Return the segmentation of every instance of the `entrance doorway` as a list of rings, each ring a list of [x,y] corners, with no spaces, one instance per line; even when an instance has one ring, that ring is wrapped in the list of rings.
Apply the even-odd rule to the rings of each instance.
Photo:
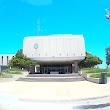
[[[63,74],[67,74],[72,72],[72,66],[70,65],[43,65],[42,64],[41,69],[42,74],[47,74],[56,73]]]

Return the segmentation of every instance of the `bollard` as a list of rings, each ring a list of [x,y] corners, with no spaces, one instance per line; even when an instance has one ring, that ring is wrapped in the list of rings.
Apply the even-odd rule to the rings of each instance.
[[[101,84],[106,84],[107,82],[107,74],[108,73],[104,72],[102,73],[101,74]]]

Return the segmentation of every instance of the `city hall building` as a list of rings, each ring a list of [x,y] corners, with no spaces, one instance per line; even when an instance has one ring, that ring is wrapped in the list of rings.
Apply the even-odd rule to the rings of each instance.
[[[79,68],[78,67],[78,63],[84,59],[85,59],[85,44],[83,35],[77,35],[67,34],[65,35],[58,35],[40,36],[33,36],[25,37],[23,41],[23,54],[27,56],[29,58],[36,61],[38,65],[37,65],[33,68],[35,73],[50,74],[57,73],[61,74],[60,73],[66,74],[71,73],[77,73]]]

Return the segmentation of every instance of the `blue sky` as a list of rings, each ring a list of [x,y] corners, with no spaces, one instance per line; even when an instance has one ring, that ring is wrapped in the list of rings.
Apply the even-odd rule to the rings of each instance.
[[[110,0],[0,0],[0,50],[0,54],[11,54],[16,53],[21,47],[22,49],[23,38],[26,36],[33,36],[37,35],[37,20],[40,19],[40,24],[41,30],[40,35],[57,34],[83,34],[85,39],[86,47],[86,52],[90,52],[94,55],[98,56],[105,62],[105,48],[110,45],[110,21],[106,20],[105,15],[105,10],[103,9],[107,8],[110,9]],[[104,67],[105,63],[101,66]]]

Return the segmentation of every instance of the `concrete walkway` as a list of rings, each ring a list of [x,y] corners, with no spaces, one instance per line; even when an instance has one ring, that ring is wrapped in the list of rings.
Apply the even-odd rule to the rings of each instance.
[[[0,79],[0,110],[37,110],[35,109],[43,110],[47,109],[48,110],[85,110],[83,109],[90,110],[94,110],[92,109],[99,110],[109,110],[110,108],[110,82],[109,82],[106,84],[97,84],[86,81],[72,82],[33,82],[15,81],[15,80],[20,77],[25,77],[27,73],[23,74],[25,75],[19,76],[20,75],[15,75],[13,79],[7,79],[9,80],[4,79]]]
[[[42,101],[68,101],[82,99],[97,97],[100,97],[110,95],[110,82],[109,82],[106,84],[97,84],[90,82],[86,81],[70,82],[32,82],[18,81],[14,81],[20,77],[25,78],[28,74],[29,73],[25,72],[21,75],[15,75],[14,78],[10,79],[12,78],[7,79],[7,82],[6,79],[0,79],[0,92],[6,93],[12,95],[13,95],[23,100],[27,100]]]
[[[67,101],[82,99],[96,97],[105,96],[110,95],[110,83],[104,85],[102,84],[97,84],[86,81],[72,82],[31,82],[13,81],[9,81],[11,82],[6,82],[0,83],[0,92],[6,93],[17,97],[20,99],[25,100],[42,101],[61,101],[69,100]]]

